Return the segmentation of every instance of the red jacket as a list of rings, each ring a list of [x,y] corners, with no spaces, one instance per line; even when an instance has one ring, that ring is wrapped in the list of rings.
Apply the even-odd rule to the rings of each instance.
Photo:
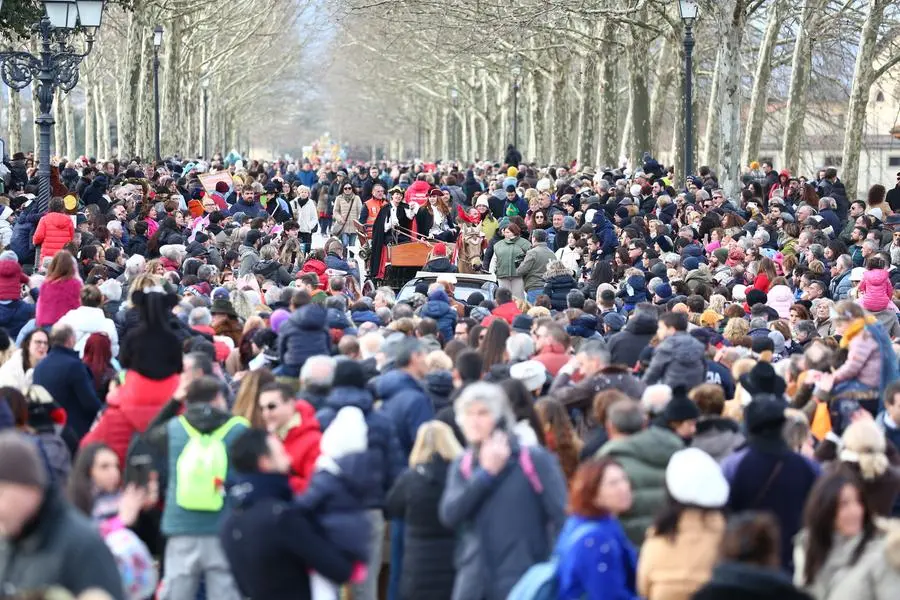
[[[13,260],[0,260],[0,300],[9,301],[13,301],[21,299],[22,295],[22,285],[28,283],[29,279],[23,272],[21,267],[17,261]]]
[[[320,453],[320,441],[322,436],[319,423],[315,417],[315,410],[311,404],[303,400],[297,400],[296,409],[301,418],[301,424],[289,430],[283,442],[285,448],[291,460],[292,474],[289,479],[290,485],[295,494],[302,493],[308,486],[314,470],[316,461]]]
[[[76,278],[66,280],[46,281],[41,285],[36,306],[36,323],[37,327],[52,326],[67,312],[80,306],[80,293],[82,286],[81,280]]]
[[[558,374],[559,370],[572,358],[572,355],[567,354],[562,346],[556,342],[552,342],[541,349],[542,350],[532,359],[544,365],[550,375],[554,377]]]
[[[492,316],[503,319],[512,325],[514,318],[522,313],[514,302],[509,302],[502,304],[492,311]]]
[[[213,341],[216,357],[216,361],[223,363],[228,357],[232,349],[224,342],[214,339]],[[210,336],[214,338],[216,335],[215,330],[210,326],[195,325],[191,327],[193,330]]]
[[[326,264],[322,261],[315,259],[308,259],[303,265],[297,276],[298,278],[306,273],[315,273],[319,279],[321,289],[327,289],[329,280],[326,274]]]
[[[163,380],[154,380],[146,378],[135,371],[128,370],[126,374],[124,383],[114,394],[110,394],[107,399],[107,406],[94,426],[79,443],[82,448],[94,442],[104,442],[118,455],[120,463],[124,468],[128,447],[135,433],[143,433],[152,420],[172,397],[179,385],[179,375],[173,375]]]
[[[52,257],[74,238],[74,225],[72,220],[68,215],[61,213],[48,213],[40,219],[33,237],[33,243],[41,246],[40,258]]]

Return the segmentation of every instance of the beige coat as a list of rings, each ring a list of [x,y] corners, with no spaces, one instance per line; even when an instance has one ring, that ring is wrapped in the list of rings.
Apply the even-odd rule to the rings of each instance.
[[[656,536],[651,527],[640,552],[637,574],[637,588],[639,595],[649,600],[689,600],[711,577],[713,567],[717,559],[719,546],[725,527],[725,518],[719,512],[704,513],[698,509],[686,509],[681,516],[674,540],[666,536]]]
[[[884,575],[885,558],[885,536],[881,531],[866,546],[858,560],[854,562],[853,557],[862,535],[851,538],[842,538],[836,535],[829,554],[812,582],[806,585],[804,572],[806,560],[807,535],[805,529],[796,536],[794,544],[794,583],[812,596],[817,600],[859,600],[863,598],[888,598],[888,596],[869,595],[863,596],[857,594],[847,595],[847,590],[853,588],[860,590],[865,589],[871,590],[873,582],[868,575],[877,568]],[[900,581],[895,573],[894,582]],[[897,598],[896,589],[892,598]]]
[[[331,233],[336,236],[343,234],[353,234],[358,233],[353,223],[359,220],[361,212],[362,203],[358,195],[354,195],[351,197],[341,194],[335,199],[333,213],[333,222]]]
[[[830,597],[836,599],[871,600],[894,600],[900,597],[900,529],[893,527],[886,536],[872,543],[873,551],[865,553],[858,563],[836,585]]]

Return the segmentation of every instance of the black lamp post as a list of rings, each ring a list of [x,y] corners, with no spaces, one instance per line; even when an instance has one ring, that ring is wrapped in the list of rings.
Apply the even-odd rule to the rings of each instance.
[[[520,79],[522,70],[521,59],[516,55],[512,68],[512,73],[514,78],[513,87],[513,146],[518,148],[518,97],[520,86]]]
[[[69,93],[76,85],[79,79],[78,66],[92,49],[96,29],[100,26],[105,0],[42,0],[47,15],[31,27],[40,38],[40,50],[37,56],[25,51],[0,52],[0,75],[8,87],[17,90],[22,90],[36,81],[37,85],[34,92],[38,100],[40,114],[36,116],[35,121],[39,128],[38,169],[39,183],[38,210],[46,213],[51,195],[50,172],[50,141],[52,128],[55,123],[52,113],[52,103],[57,88]],[[84,29],[85,45],[84,52],[78,52],[70,43],[70,33],[79,24]]]
[[[208,77],[204,77],[201,81],[203,105],[203,136],[201,153],[204,159],[207,159],[208,149],[208,93],[209,81]]]
[[[693,174],[693,153],[692,76],[692,54],[695,42],[692,31],[693,24],[697,17],[699,8],[697,2],[693,0],[679,0],[679,7],[681,18],[684,24],[684,46],[685,60],[683,86],[684,102],[684,179]]]
[[[154,77],[155,126],[155,155],[157,163],[161,160],[160,143],[160,111],[159,88],[159,68],[160,64],[159,57],[159,52],[163,39],[163,28],[158,24],[154,30],[153,35],[154,57],[153,61]]]

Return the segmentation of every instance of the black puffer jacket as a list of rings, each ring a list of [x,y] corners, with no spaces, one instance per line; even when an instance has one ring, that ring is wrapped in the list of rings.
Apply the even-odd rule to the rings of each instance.
[[[405,522],[404,553],[401,580],[401,597],[422,600],[449,600],[452,594],[455,572],[453,559],[456,546],[455,535],[453,531],[444,527],[438,519],[438,508],[444,489],[448,467],[448,463],[436,455],[432,462],[409,469],[400,476],[387,497],[387,514],[393,518],[402,518]]]
[[[639,314],[630,320],[622,331],[611,336],[608,341],[608,346],[611,356],[611,361],[615,364],[620,364],[631,367],[636,364],[641,353],[648,345],[658,329],[657,321],[651,316]]]
[[[261,275],[266,280],[270,280],[283,287],[289,285],[293,280],[290,274],[280,262],[276,260],[261,260],[252,267],[252,273],[255,275]]]
[[[568,293],[577,287],[575,280],[571,275],[566,274],[551,277],[547,280],[544,288],[543,293],[549,296],[552,310],[563,311],[567,309],[567,299]]]

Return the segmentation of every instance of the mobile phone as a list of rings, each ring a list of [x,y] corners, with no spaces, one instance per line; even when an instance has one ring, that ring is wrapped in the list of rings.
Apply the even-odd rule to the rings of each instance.
[[[152,461],[150,456],[146,455],[137,455],[131,457],[128,461],[128,466],[125,478],[127,484],[134,484],[140,487],[146,488],[149,484],[150,474],[152,470]]]

